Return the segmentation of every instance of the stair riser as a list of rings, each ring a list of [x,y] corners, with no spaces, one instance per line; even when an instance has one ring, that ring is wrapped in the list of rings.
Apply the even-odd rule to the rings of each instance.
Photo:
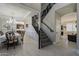
[[[52,42],[44,32],[41,28],[40,33],[40,38],[41,48],[45,47],[52,44]]]
[[[48,39],[48,37],[42,36],[41,35],[40,39]]]
[[[41,39],[40,42],[43,43],[47,43],[52,41],[48,39],[47,39]]]

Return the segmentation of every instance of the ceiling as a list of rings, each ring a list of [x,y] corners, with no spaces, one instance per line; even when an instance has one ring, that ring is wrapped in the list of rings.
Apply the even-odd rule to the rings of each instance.
[[[64,7],[57,10],[56,12],[61,16],[62,16],[68,13],[75,12],[76,12],[77,6],[77,5],[73,3],[71,4],[70,4]]]
[[[24,5],[25,5],[36,10],[41,11],[41,3],[24,3]]]
[[[5,16],[8,17],[14,17],[18,19],[22,19],[24,17],[28,15],[34,11],[35,11],[37,10],[33,9],[38,7],[36,5],[40,6],[38,5],[40,4],[28,4],[16,3],[0,3],[0,18]],[[33,6],[34,8],[28,7],[27,5]]]

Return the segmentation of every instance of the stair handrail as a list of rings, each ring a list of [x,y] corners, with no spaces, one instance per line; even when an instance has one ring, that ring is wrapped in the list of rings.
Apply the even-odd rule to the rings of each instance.
[[[47,9],[44,9],[41,13],[42,20],[41,18],[42,21],[48,13],[54,5],[56,3],[49,3],[46,8]]]

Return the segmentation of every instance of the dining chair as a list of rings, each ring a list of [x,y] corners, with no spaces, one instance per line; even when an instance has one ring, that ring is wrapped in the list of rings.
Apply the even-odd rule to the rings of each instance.
[[[15,35],[14,32],[7,32],[6,35],[6,39],[7,47],[7,51],[11,45],[12,46],[15,48],[16,43],[18,43],[18,41],[19,40],[15,39]]]

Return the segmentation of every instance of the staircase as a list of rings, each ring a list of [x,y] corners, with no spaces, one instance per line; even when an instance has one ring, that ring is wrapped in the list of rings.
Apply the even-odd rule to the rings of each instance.
[[[45,32],[41,29],[40,30],[40,36],[39,34],[40,38],[40,44],[41,44],[40,48],[42,48],[52,44],[52,42],[48,37]]]
[[[44,29],[40,28],[39,33],[39,49],[47,46],[52,44],[52,42],[47,35],[43,30]],[[46,5],[45,7],[41,12],[41,24],[43,24],[51,31],[49,32],[54,32],[47,24],[43,22],[44,19],[51,9],[55,3],[49,3],[47,4],[43,3],[43,6]],[[43,7],[42,6],[42,8],[43,8]]]

